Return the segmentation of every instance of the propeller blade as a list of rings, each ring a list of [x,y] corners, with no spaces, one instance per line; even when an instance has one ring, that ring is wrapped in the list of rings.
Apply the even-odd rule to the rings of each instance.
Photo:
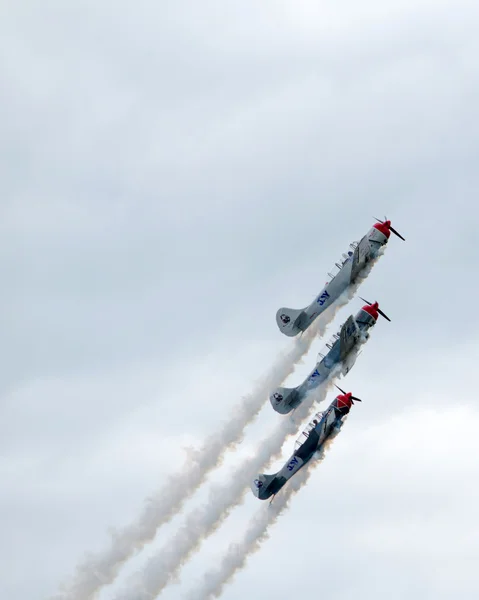
[[[357,397],[353,396],[352,395],[352,399],[359,402],[362,402],[362,400]]]
[[[346,392],[340,388],[340,387],[335,384],[334,384],[336,388],[342,392],[342,394],[346,394]]]
[[[404,237],[396,230],[390,225],[389,226],[390,231],[391,231],[401,239],[404,241],[406,241]],[[372,217],[375,218],[379,223],[383,223],[387,221],[387,218],[385,217],[384,221],[381,220],[376,217]]]
[[[392,232],[396,235],[401,239],[404,241],[406,241],[404,237],[400,234],[391,226],[389,228],[391,232]]]
[[[381,309],[377,308],[379,314],[380,314],[389,321],[391,322],[391,320]],[[360,299],[369,305],[372,305],[372,303],[361,297],[360,298]]]
[[[379,314],[381,314],[384,318],[390,322],[391,322],[391,320],[382,310],[378,308],[378,310],[377,308]]]

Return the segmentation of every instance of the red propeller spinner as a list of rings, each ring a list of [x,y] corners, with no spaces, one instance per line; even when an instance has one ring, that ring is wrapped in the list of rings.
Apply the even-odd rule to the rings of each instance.
[[[366,302],[366,306],[363,306],[361,309],[373,317],[377,321],[379,314],[385,318],[386,320],[391,321],[391,320],[379,307],[378,302],[372,303],[361,297],[359,298],[363,301]]]
[[[334,384],[337,389],[342,393],[342,395],[338,395],[336,399],[336,404],[339,409],[346,408],[350,409],[354,402],[355,401],[362,402],[362,400],[356,397],[350,392],[347,393],[338,386]]]
[[[372,226],[385,235],[389,239],[391,231],[393,233],[405,242],[405,238],[394,229],[391,225],[391,221],[386,219],[383,221],[375,217],[374,218],[379,222]]]

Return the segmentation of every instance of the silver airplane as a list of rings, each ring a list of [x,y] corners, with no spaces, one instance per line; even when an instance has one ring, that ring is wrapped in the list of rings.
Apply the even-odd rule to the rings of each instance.
[[[301,309],[280,308],[276,315],[276,322],[281,332],[288,336],[293,337],[307,329],[319,315],[325,311],[350,285],[354,283],[369,261],[377,256],[381,247],[388,242],[391,232],[406,241],[391,225],[391,221],[387,220],[382,221],[375,219],[378,221],[362,239],[359,243],[355,242],[350,245],[353,250],[344,255],[341,264],[336,263],[339,272],[328,282],[320,293],[308,307]]]
[[[276,494],[286,483],[295,474],[310,461],[321,448],[334,431],[338,431],[343,424],[343,420],[349,412],[354,400],[361,401],[358,397],[353,396],[351,392],[347,393],[337,386],[342,393],[335,398],[326,411],[318,413],[303,432],[296,442],[294,454],[288,460],[279,472],[271,475],[265,474],[258,475],[251,484],[252,493],[261,500],[265,500]]]
[[[329,351],[324,355],[320,354],[320,359],[314,369],[302,384],[295,388],[278,387],[270,396],[270,401],[274,410],[281,414],[287,414],[298,407],[304,400],[307,394],[330,377],[334,368],[341,364],[343,375],[347,374],[354,364],[359,353],[361,338],[369,338],[368,330],[376,324],[379,314],[390,321],[389,317],[380,309],[377,302],[371,303],[361,298],[366,303],[355,316],[351,315],[342,326],[339,334],[334,336],[334,342],[327,344]]]

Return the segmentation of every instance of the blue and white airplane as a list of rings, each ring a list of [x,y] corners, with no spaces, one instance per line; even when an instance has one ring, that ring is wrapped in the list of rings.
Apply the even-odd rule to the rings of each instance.
[[[391,225],[391,221],[387,220],[383,221],[376,219],[378,221],[361,240],[350,245],[353,250],[344,255],[341,264],[336,263],[339,271],[325,286],[321,292],[309,306],[303,309],[280,308],[276,315],[276,321],[280,331],[287,336],[293,337],[307,329],[319,315],[325,311],[358,277],[370,261],[378,256],[379,250],[388,242],[391,232],[406,241]]]
[[[275,474],[259,474],[250,485],[255,496],[262,500],[266,500],[277,493],[287,482],[295,474],[310,461],[321,448],[334,431],[338,431],[341,427],[344,419],[349,412],[353,402],[362,400],[336,386],[342,392],[333,401],[326,411],[318,413],[303,432],[296,442],[294,454],[288,460],[280,471]]]
[[[343,375],[349,372],[355,362],[359,352],[361,338],[369,338],[368,330],[376,324],[379,314],[390,321],[389,317],[380,309],[377,302],[371,303],[361,297],[366,304],[355,316],[351,315],[342,326],[339,335],[335,335],[335,340],[331,345],[327,344],[329,350],[325,356],[321,355],[321,360],[317,363],[315,368],[301,385],[294,388],[278,387],[270,396],[270,401],[274,410],[281,414],[287,414],[300,405],[310,391],[327,380],[335,367],[341,364]]]

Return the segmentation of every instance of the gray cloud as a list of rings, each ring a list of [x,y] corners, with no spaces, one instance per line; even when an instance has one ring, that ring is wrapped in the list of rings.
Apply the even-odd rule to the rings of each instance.
[[[319,289],[340,253],[370,227],[372,215],[390,217],[408,242],[391,239],[387,253],[359,293],[378,302],[394,321],[378,323],[346,386],[368,400],[351,416],[342,436],[272,533],[272,537],[225,592],[224,600],[235,600],[254,590],[281,598],[302,590],[318,573],[329,597],[474,598],[476,593],[473,567],[479,554],[475,527],[474,434],[469,424],[477,421],[473,392],[478,329],[475,318],[478,213],[477,38],[478,7],[470,1],[433,3],[423,0],[419,3],[264,3],[174,2],[151,7],[145,3],[9,3],[2,14],[0,80],[2,103],[0,235],[1,323],[0,431],[3,533],[1,595],[16,600],[47,597],[73,570],[83,552],[105,547],[108,525],[121,527],[138,515],[144,499],[184,462],[184,444],[198,444],[224,421],[285,343],[273,324],[278,305],[305,305]],[[184,571],[181,586],[165,590],[165,600],[178,598],[208,569],[258,507],[250,497]],[[425,406],[429,410],[412,438],[400,415]],[[275,417],[266,408],[245,439],[246,450]],[[321,341],[290,380],[295,383],[310,369]],[[356,311],[361,301],[353,300],[337,321]],[[179,523],[174,523],[155,544],[157,549]],[[278,569],[291,575],[278,581]],[[134,559],[139,569],[147,555]]]

